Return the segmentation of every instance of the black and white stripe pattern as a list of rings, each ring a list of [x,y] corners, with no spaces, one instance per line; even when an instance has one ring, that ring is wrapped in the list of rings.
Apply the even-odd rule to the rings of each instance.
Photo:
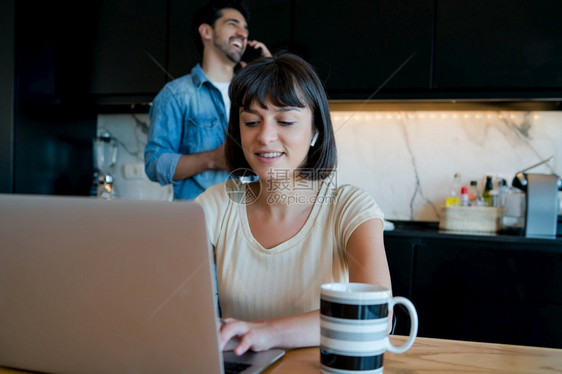
[[[388,341],[387,331],[388,327],[388,318],[382,318],[374,320],[368,320],[358,321],[334,318],[321,315],[321,348],[326,351],[345,356],[358,356],[363,357],[381,354],[385,351]]]
[[[383,354],[386,349],[388,338],[388,302],[384,300],[364,300],[352,302],[322,295],[321,302],[321,356],[322,372],[332,374],[343,374],[360,372],[369,374],[382,373],[383,369]]]
[[[335,318],[361,320],[370,320],[388,317],[388,303],[378,304],[357,305],[346,303],[340,303],[327,300],[323,298],[321,301],[321,315],[328,316]]]
[[[383,374],[383,354],[389,346],[388,329],[389,304],[392,296],[388,290],[374,285],[362,284],[340,284],[335,283],[322,285],[320,305],[321,323],[320,340],[322,372],[330,374]]]
[[[361,371],[361,374],[367,374],[383,373],[383,354],[368,356],[351,356],[341,355],[324,350],[321,350],[321,359],[322,371],[325,373],[341,374]]]

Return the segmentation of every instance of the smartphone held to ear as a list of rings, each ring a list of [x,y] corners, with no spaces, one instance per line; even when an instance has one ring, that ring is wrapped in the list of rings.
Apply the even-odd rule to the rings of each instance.
[[[255,59],[262,57],[263,52],[261,47],[256,48],[250,47],[252,46],[247,46],[245,51],[243,55],[242,56],[241,61],[248,63],[254,60]]]

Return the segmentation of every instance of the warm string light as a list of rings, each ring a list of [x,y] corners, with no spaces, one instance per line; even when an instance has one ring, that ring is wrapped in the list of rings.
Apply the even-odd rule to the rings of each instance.
[[[527,114],[519,112],[512,113],[498,112],[442,112],[438,111],[434,112],[422,111],[386,112],[379,112],[373,111],[371,112],[332,112],[332,120],[337,124],[348,122],[361,123],[377,121],[408,120],[438,120],[442,121],[451,120],[491,120],[496,119],[504,121],[505,120],[517,122],[522,122]],[[535,113],[530,117],[534,120],[540,119],[540,115]]]

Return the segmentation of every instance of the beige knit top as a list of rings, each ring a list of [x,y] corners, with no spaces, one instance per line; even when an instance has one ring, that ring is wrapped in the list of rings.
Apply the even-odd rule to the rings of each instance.
[[[232,200],[240,184],[231,180],[211,187],[196,199],[204,208],[209,238],[216,257],[219,301],[223,316],[249,321],[296,314],[319,309],[320,284],[339,281],[347,282],[349,278],[345,247],[350,236],[359,225],[369,219],[383,219],[383,214],[372,197],[361,189],[348,185],[336,187],[333,182],[323,182],[314,206],[305,224],[295,236],[273,248],[266,249],[253,237],[248,222],[245,205]]]

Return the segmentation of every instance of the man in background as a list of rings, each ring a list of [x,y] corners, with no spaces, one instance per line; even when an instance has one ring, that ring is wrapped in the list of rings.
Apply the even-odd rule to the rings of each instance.
[[[223,182],[228,178],[223,147],[229,115],[230,104],[228,89],[237,64],[245,65],[241,58],[247,47],[262,51],[261,56],[272,56],[266,46],[262,42],[248,40],[249,33],[247,24],[248,12],[239,1],[210,1],[193,16],[192,35],[203,60],[192,69],[191,73],[167,83],[154,100],[150,112],[150,125],[147,144],[145,148],[145,171],[150,180],[158,182],[162,185],[173,183],[174,199],[192,200],[210,186]]]

